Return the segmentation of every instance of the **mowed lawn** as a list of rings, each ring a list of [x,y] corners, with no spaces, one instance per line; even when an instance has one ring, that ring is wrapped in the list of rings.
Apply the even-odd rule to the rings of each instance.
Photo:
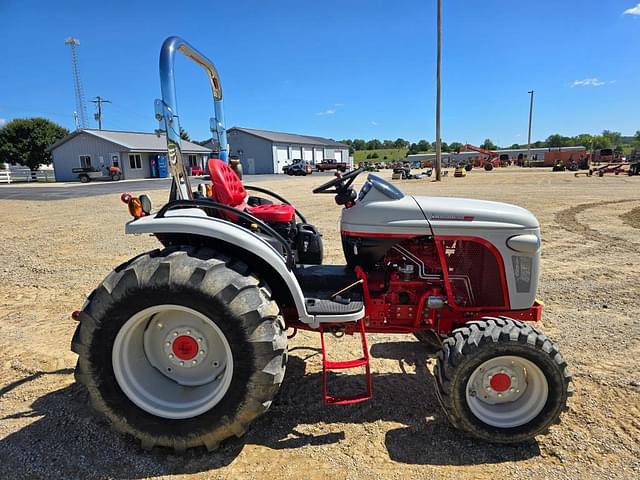
[[[380,149],[378,150],[365,150],[355,151],[353,157],[356,164],[360,162],[369,161],[377,162],[384,161],[393,161],[404,160],[406,156],[407,149]],[[377,158],[367,159],[367,155],[376,153],[378,156]]]

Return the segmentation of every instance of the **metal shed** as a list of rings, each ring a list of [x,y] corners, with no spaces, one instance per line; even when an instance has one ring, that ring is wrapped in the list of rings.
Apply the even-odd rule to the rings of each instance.
[[[334,159],[341,162],[349,162],[349,146],[327,138],[305,135],[236,127],[232,127],[227,132],[230,149],[230,154],[239,157],[244,172],[248,174],[259,174],[282,173],[282,167],[299,159],[315,164],[325,159]]]

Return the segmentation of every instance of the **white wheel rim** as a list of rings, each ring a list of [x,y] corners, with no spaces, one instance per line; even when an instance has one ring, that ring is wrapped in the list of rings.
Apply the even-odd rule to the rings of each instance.
[[[233,374],[233,359],[231,349],[224,334],[217,325],[206,316],[196,310],[178,305],[157,305],[140,311],[127,320],[116,336],[112,351],[112,364],[117,383],[128,398],[136,405],[148,413],[167,419],[180,419],[191,418],[205,413],[219,403],[229,388]]]
[[[528,359],[518,356],[499,356],[486,361],[476,368],[470,377],[466,389],[466,401],[471,411],[480,421],[494,427],[505,428],[511,428],[523,425],[533,420],[543,410],[548,398],[548,381],[539,367]]]

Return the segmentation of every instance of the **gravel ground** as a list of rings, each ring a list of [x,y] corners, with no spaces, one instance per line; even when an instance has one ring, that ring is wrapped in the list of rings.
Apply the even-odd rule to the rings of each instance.
[[[441,185],[422,180],[396,182],[407,193],[474,197],[516,203],[535,212],[543,228],[543,270],[539,295],[546,303],[542,328],[557,341],[572,370],[576,392],[560,424],[536,440],[520,446],[496,446],[466,438],[449,426],[435,399],[432,374],[433,358],[410,336],[370,335],[375,398],[368,403],[347,407],[326,407],[321,402],[319,340],[316,334],[300,333],[290,342],[290,357],[284,384],[270,411],[241,439],[229,440],[218,452],[191,451],[181,457],[163,449],[143,452],[133,440],[113,432],[106,423],[90,415],[82,390],[74,385],[72,371],[76,361],[68,346],[75,324],[68,316],[114,266],[139,253],[157,247],[153,238],[124,236],[123,226],[128,217],[116,194],[54,201],[0,200],[4,252],[0,278],[0,478],[302,478],[398,478],[434,476],[438,478],[543,478],[566,479],[639,478],[640,469],[640,308],[638,304],[640,233],[637,216],[640,206],[640,177],[575,178],[572,174],[535,170],[505,169],[492,172],[473,171],[464,179],[445,178]],[[309,191],[324,179],[315,176],[287,179],[260,182],[287,195],[324,232],[328,263],[343,263],[337,228],[339,209],[329,196],[312,196]],[[329,346],[338,357],[357,352],[357,339],[345,337]],[[155,204],[162,204],[167,192],[150,192]],[[351,383],[363,380],[358,376],[347,378]]]

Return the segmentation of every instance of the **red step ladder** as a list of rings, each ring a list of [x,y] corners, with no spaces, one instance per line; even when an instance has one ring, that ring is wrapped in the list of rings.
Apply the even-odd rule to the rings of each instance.
[[[323,376],[322,385],[323,399],[326,404],[339,405],[346,405],[360,403],[369,400],[372,396],[372,381],[370,367],[369,353],[366,338],[364,320],[360,319],[358,322],[358,326],[362,344],[363,356],[356,359],[344,361],[332,361],[327,359],[327,355],[324,338],[325,328],[321,323],[320,327],[322,354]],[[334,370],[341,370],[358,368],[365,367],[366,382],[367,386],[366,391],[362,393],[354,395],[344,396],[333,395],[328,393],[328,372]]]

